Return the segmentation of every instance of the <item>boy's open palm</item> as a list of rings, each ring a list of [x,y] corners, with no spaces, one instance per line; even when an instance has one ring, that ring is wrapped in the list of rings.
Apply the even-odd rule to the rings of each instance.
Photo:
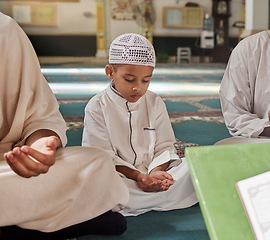
[[[150,174],[151,175],[140,174],[140,175],[137,180],[138,183],[141,189],[146,192],[155,192],[164,191],[168,190],[171,185],[173,184],[173,180],[170,174],[167,173],[163,171],[155,171]]]
[[[174,180],[170,174],[165,171],[151,171],[150,175],[149,173],[150,178],[154,181],[162,181],[162,186],[163,184],[164,189],[168,190],[171,185],[173,185],[174,181]]]

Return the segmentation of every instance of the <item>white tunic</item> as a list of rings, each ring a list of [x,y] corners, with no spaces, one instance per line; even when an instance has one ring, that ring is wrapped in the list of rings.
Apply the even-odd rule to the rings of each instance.
[[[119,175],[115,173],[115,169],[108,154],[98,149],[80,147],[60,148],[56,154],[56,164],[50,168],[48,173],[28,179],[19,176],[13,172],[3,158],[4,153],[12,149],[15,144],[23,145],[27,137],[37,130],[42,129],[48,129],[57,133],[62,141],[62,145],[66,145],[66,125],[58,109],[58,103],[41,72],[38,60],[30,42],[22,30],[14,20],[0,13],[0,124],[0,226],[13,225],[18,225],[22,227],[48,232],[57,230],[95,217],[113,208],[119,209],[120,205],[127,203],[129,197],[128,190]],[[109,173],[110,179],[106,178]]]
[[[115,165],[123,165],[135,170],[136,169],[144,173],[148,173],[155,167],[171,160],[173,160],[170,167],[174,167],[168,171],[176,181],[168,191],[156,193],[148,193],[144,192],[140,189],[135,181],[128,179],[123,176],[125,182],[130,190],[130,202],[123,211],[123,215],[135,215],[152,209],[161,210],[167,210],[188,207],[197,202],[195,194],[190,178],[185,159],[180,160],[173,145],[175,138],[165,104],[159,96],[152,92],[147,91],[145,95],[135,103],[127,102],[111,85],[106,89],[91,99],[87,105],[85,111],[85,123],[82,144],[85,146],[98,147],[103,149],[113,156]]]
[[[233,51],[230,58],[221,83],[220,94],[222,109],[226,125],[232,135],[235,136],[254,137],[255,138],[259,136],[265,128],[270,126],[268,115],[268,111],[270,110],[270,31],[263,31],[263,32],[253,35],[242,40]]]

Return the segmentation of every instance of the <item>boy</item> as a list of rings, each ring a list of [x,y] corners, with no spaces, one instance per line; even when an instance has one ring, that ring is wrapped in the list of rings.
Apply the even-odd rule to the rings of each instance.
[[[116,169],[123,178],[130,191],[130,201],[123,211],[123,215],[136,215],[151,210],[168,210],[188,207],[196,203],[197,199],[190,179],[188,169],[185,160],[181,161],[175,153],[174,145],[175,138],[164,102],[158,95],[147,90],[150,82],[155,65],[155,53],[152,45],[146,38],[137,34],[129,33],[117,37],[110,46],[109,63],[105,69],[106,75],[112,80],[109,87],[91,99],[85,108],[85,125],[83,135],[82,145],[87,146],[98,147],[105,150],[114,157],[114,162]]]

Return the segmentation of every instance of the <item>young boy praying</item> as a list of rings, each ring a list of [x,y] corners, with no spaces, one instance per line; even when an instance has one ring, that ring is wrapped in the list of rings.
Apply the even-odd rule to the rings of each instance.
[[[160,96],[148,90],[155,65],[155,52],[151,43],[143,36],[129,32],[118,37],[111,43],[109,54],[109,63],[105,68],[105,73],[111,81],[110,85],[103,91],[91,99],[85,108],[85,118],[82,145],[100,148],[107,151],[113,158],[116,169],[122,177],[129,189],[130,201],[122,212],[125,216],[130,215],[137,215],[152,210],[162,211],[189,207],[197,202],[196,195],[189,174],[185,159],[179,159],[174,147],[175,138],[165,104]]]

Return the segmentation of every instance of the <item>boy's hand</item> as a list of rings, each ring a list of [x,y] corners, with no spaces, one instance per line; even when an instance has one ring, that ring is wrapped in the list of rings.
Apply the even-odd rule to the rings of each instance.
[[[165,171],[156,171],[152,170],[149,175],[152,180],[154,181],[158,181],[158,180],[162,181],[162,183],[164,190],[168,190],[171,185],[173,185],[174,181],[174,180],[170,174]]]
[[[163,181],[165,180],[171,182],[173,184],[174,179],[173,179],[171,175],[165,171],[151,171],[149,175],[152,179],[160,180]]]
[[[165,191],[169,189],[169,188],[173,183],[172,177],[168,174],[160,171],[156,171],[149,175],[147,175],[140,173],[138,176],[137,181],[141,189],[146,192],[154,192]]]
[[[28,178],[44,173],[48,172],[50,166],[52,166],[55,162],[55,155],[57,147],[60,145],[60,141],[58,137],[54,136],[47,137],[43,137],[38,139],[31,144],[31,146],[27,146],[17,147],[10,151],[4,154],[5,159],[13,171],[20,176]]]

